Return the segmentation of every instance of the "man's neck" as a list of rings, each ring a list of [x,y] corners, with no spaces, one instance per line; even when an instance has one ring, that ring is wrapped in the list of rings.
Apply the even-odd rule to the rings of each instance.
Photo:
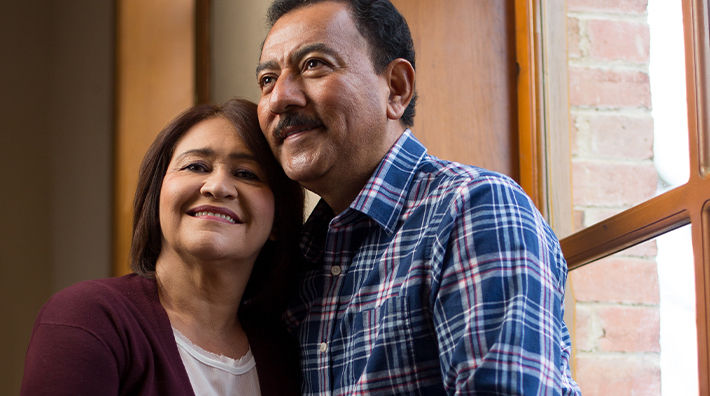
[[[326,176],[311,183],[301,183],[305,188],[315,193],[325,200],[332,209],[335,215],[337,215],[347,209],[366,185],[370,178],[394,144],[397,142],[406,129],[401,127],[392,130],[382,146],[378,148],[373,147],[373,150],[377,150],[381,155],[369,164],[365,164],[357,169],[352,169],[344,175],[336,178]]]

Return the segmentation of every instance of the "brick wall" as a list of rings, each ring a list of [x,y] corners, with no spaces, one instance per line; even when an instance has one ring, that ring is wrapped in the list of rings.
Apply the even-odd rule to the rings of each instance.
[[[573,176],[573,191],[576,228],[588,226],[654,196],[659,178],[653,164],[653,125],[649,76],[649,29],[647,21],[647,0],[568,0],[568,46]],[[655,243],[649,242],[569,273],[576,304],[575,342],[576,376],[584,395],[660,395],[659,291]]]

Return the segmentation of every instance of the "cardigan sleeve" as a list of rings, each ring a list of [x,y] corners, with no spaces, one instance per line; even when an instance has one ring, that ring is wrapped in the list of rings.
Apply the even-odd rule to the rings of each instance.
[[[66,324],[44,323],[40,317],[34,329],[27,352],[21,391],[21,395],[107,395],[118,394],[119,386],[119,378],[116,360],[107,346],[88,329]]]

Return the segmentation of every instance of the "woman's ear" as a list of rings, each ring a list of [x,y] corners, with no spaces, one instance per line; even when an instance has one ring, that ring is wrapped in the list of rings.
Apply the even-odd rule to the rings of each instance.
[[[410,62],[402,58],[398,58],[389,63],[385,72],[385,77],[387,78],[389,89],[389,95],[387,109],[387,115],[389,119],[395,120],[399,120],[412,99],[415,91],[414,85],[415,83],[415,72]]]

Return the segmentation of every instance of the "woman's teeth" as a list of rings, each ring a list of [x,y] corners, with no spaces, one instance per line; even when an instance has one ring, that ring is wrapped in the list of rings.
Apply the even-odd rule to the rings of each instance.
[[[233,218],[229,216],[224,214],[205,211],[202,211],[195,213],[196,218],[197,217],[209,216],[221,218],[226,220],[233,224],[237,223],[236,222]]]

